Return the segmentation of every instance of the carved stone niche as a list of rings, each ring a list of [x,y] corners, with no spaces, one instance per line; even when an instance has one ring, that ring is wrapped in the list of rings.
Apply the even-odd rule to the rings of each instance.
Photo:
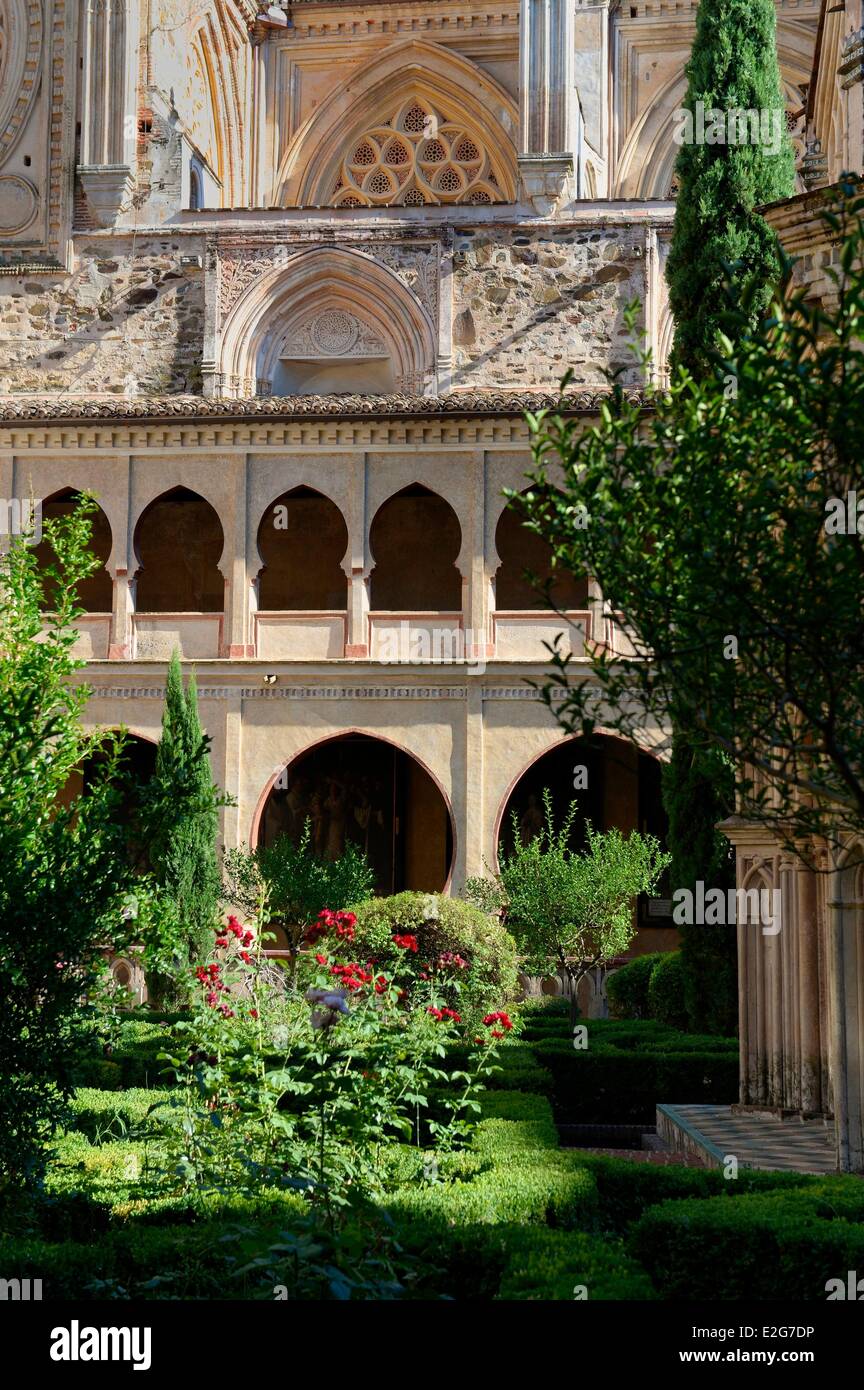
[[[385,341],[358,317],[344,308],[326,308],[292,328],[283,340],[278,352],[279,367],[275,369],[272,389],[278,394],[339,391],[387,393],[396,387],[390,352]]]

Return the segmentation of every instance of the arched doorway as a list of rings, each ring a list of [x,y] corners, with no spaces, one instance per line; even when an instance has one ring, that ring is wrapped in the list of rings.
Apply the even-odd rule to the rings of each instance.
[[[455,511],[445,499],[420,484],[413,484],[390,497],[377,511],[370,529],[369,544],[374,563],[370,579],[370,605],[372,610],[396,612],[455,612],[462,608],[462,580],[455,564],[461,547],[461,528]]]
[[[177,487],[155,499],[143,512],[135,529],[135,550],[138,560],[135,594],[136,610],[141,613],[222,613],[224,606],[225,583],[218,566],[223,551],[223,530],[215,509],[200,495],[182,487]]]
[[[311,850],[321,858],[338,859],[350,841],[367,855],[375,874],[375,892],[386,895],[409,889],[439,893],[449,880],[453,858],[454,838],[450,809],[437,783],[420,762],[394,744],[366,734],[350,732],[319,744],[296,757],[278,778],[265,803],[258,827],[258,843],[271,844],[281,834],[298,843],[308,819],[311,828]]]
[[[502,611],[521,611],[554,608],[561,611],[581,611],[588,606],[588,580],[583,576],[575,576],[566,571],[552,566],[552,549],[548,542],[526,526],[521,514],[515,506],[508,505],[501,514],[496,531],[496,549],[501,562],[495,578],[495,609]],[[548,583],[549,602],[545,602],[543,588]]]
[[[156,762],[157,744],[149,739],[126,731],[118,765],[117,785],[121,794],[116,814],[118,821],[127,828],[128,851],[131,863],[142,873],[149,867],[145,846],[137,842],[135,826],[140,823],[138,795],[153,775]],[[108,748],[96,750],[73,771],[59,796],[59,803],[66,806],[87,792],[101,774],[107,760]]]
[[[110,614],[112,610],[112,579],[105,566],[109,558],[112,545],[111,529],[107,517],[100,507],[91,514],[91,534],[89,548],[100,563],[96,571],[78,584],[76,598],[78,605],[88,613]],[[42,502],[42,522],[63,518],[72,514],[80,503],[81,494],[71,487]],[[47,538],[43,538],[33,551],[40,569],[44,570],[56,562],[56,556]],[[45,612],[54,608],[54,582],[46,576],[43,601]]]
[[[577,852],[587,844],[586,824],[589,820],[595,830],[619,829],[625,835],[634,830],[654,835],[665,847],[668,825],[662,802],[661,763],[655,756],[637,749],[630,743],[610,735],[597,735],[592,738],[567,738],[533,760],[514,782],[503,801],[496,830],[496,854],[502,858],[512,853],[517,837],[525,844],[541,833],[544,823],[544,789],[550,793],[555,827],[560,827],[573,800],[578,809],[571,826],[570,847]],[[664,903],[668,892],[664,877],[652,902],[639,900],[637,918],[640,925],[672,927],[671,908],[659,911],[657,903]]]
[[[264,512],[258,531],[258,549],[264,567],[258,579],[258,608],[267,611],[298,611],[347,610],[347,578],[341,564],[348,545],[347,526],[340,510],[329,498],[306,486],[300,486],[282,495]]]

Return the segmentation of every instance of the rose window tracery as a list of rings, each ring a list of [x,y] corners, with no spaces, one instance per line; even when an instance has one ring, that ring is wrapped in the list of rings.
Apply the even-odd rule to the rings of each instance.
[[[451,121],[424,102],[412,98],[390,120],[372,128],[352,142],[333,191],[334,204],[339,207],[355,207],[393,205],[416,206],[459,203],[478,205],[503,201],[488,153],[478,138],[457,121]]]

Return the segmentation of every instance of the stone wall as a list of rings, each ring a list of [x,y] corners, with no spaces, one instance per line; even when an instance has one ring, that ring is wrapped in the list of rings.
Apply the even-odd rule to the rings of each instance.
[[[132,394],[200,392],[200,367],[203,345],[204,306],[203,275],[197,262],[203,258],[203,241],[168,236],[128,237],[101,240],[96,236],[79,242],[71,275],[39,275],[3,276],[0,289],[0,394],[62,392]]]
[[[555,386],[568,366],[573,368],[577,385],[603,385],[603,369],[627,364],[629,380],[636,380],[623,323],[623,309],[631,299],[645,300],[643,228],[586,227],[490,228],[457,229],[455,246],[453,324],[453,386]]]

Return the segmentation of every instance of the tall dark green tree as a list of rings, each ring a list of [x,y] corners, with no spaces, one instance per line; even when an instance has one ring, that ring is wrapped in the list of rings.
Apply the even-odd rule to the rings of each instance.
[[[702,0],[697,15],[695,38],[687,70],[688,88],[683,107],[691,119],[677,122],[676,138],[682,142],[675,169],[679,188],[673,237],[666,271],[675,326],[674,360],[698,376],[705,373],[718,342],[718,331],[740,330],[740,320],[729,315],[725,288],[731,264],[753,283],[752,324],[767,310],[781,270],[781,254],[776,236],[756,208],[794,193],[794,157],[787,131],[777,49],[775,0]]]
[[[678,137],[682,141],[676,167],[679,191],[667,276],[675,327],[673,359],[699,378],[711,371],[721,332],[734,339],[755,325],[768,308],[783,266],[777,238],[757,208],[794,192],[794,159],[787,132],[777,49],[774,0],[703,0],[699,8],[683,109],[690,119],[678,119]],[[718,754],[688,744],[679,736],[674,739],[672,759],[664,771],[663,795],[668,817],[673,886],[691,888],[698,879],[723,889],[734,883],[734,863],[727,844],[714,827],[733,810],[734,786],[728,766]],[[733,1031],[737,1012],[734,929],[698,927],[681,931],[686,1004],[691,1026],[699,1031]],[[727,284],[731,275],[749,282],[749,315],[731,314]]]
[[[142,820],[151,868],[162,900],[158,916],[164,947],[174,942],[175,968],[182,972],[183,967],[201,958],[210,947],[220,908],[221,884],[217,853],[218,807],[226,802],[213,782],[209,752],[210,740],[202,728],[198,713],[195,677],[192,673],[185,690],[179,658],[175,651],[168,669],[161,734],[153,776],[142,794]],[[165,956],[160,961],[165,972]]]
[[[735,883],[734,853],[727,837],[715,827],[730,813],[734,803],[734,776],[731,762],[713,747],[695,747],[679,734],[673,738],[671,759],[663,768],[663,800],[668,820],[668,841],[672,859],[669,876],[674,888],[694,891],[699,880],[712,887],[727,889]],[[729,1035],[736,1033],[738,1004],[736,927],[727,925],[684,925],[679,928],[682,937],[681,960],[684,984],[684,1001],[689,1027],[695,1032]]]

